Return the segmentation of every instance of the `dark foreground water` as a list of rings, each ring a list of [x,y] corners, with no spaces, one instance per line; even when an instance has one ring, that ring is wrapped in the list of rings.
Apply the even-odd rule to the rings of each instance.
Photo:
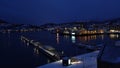
[[[38,51],[39,49],[34,47],[30,45],[27,45],[20,40],[20,36],[22,35],[26,36],[26,37],[40,42],[45,45],[49,45],[53,47],[59,52],[63,53],[66,56],[74,56],[90,52],[91,51],[81,48],[79,48],[75,45],[73,44],[82,42],[84,43],[88,43],[93,44],[91,43],[97,44],[107,42],[110,40],[114,41],[119,40],[120,40],[120,35],[116,34],[106,35],[101,35],[95,36],[97,35],[89,36],[77,36],[79,37],[71,36],[61,36],[58,34],[52,34],[48,32],[44,31],[40,31],[42,32],[36,32],[20,33],[8,33],[10,34],[6,33],[4,34],[0,33],[0,68],[34,68],[38,66],[39,66],[52,62],[52,61],[49,57],[42,53],[43,52]]]

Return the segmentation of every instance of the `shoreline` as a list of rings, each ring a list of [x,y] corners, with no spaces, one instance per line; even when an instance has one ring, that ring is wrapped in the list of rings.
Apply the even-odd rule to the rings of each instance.
[[[120,33],[101,33],[89,34],[74,34],[76,35],[68,34],[60,33],[58,34],[62,35],[75,36],[85,36],[98,35],[105,35],[116,34],[120,34]]]

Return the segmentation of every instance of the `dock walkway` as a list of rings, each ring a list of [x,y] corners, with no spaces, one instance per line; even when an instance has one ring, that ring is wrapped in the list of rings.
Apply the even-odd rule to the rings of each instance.
[[[25,44],[29,44],[34,46],[38,48],[39,48],[39,50],[51,58],[56,61],[56,60],[60,60],[60,56],[58,52],[52,47],[47,45],[46,47],[46,45],[42,45],[40,42],[33,40],[27,38],[23,36],[21,36],[21,40],[25,42],[27,43]],[[52,49],[52,50],[51,51],[51,49]]]

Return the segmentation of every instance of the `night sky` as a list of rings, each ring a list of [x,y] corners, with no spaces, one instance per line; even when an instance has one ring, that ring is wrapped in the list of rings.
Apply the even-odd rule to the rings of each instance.
[[[11,23],[17,23],[34,24],[41,24],[54,22],[55,23],[71,22],[76,21],[94,20],[102,20],[115,18],[119,18],[120,16],[120,0],[0,0],[0,19],[6,20],[7,21]]]

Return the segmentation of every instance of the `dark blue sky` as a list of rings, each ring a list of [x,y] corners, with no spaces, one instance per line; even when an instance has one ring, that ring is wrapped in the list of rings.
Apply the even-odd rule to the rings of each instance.
[[[94,20],[100,20],[116,18],[120,17],[120,0],[0,0],[0,18],[5,20],[9,22],[19,23],[23,23],[30,24],[28,23],[35,24],[41,24],[51,22],[59,23],[75,21]]]

